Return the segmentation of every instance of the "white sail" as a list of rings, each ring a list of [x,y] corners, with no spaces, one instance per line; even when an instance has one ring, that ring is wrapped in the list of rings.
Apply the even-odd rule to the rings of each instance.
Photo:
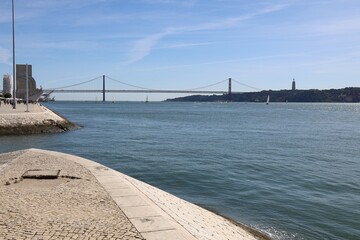
[[[267,98],[266,104],[269,104],[270,98],[269,94]]]

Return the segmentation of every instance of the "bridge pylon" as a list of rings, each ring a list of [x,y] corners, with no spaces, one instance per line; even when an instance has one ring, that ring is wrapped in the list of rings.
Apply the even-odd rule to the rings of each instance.
[[[232,96],[232,80],[230,77],[228,80],[228,99],[231,100]]]
[[[105,102],[105,96],[106,98],[105,93],[105,75],[103,75],[103,92],[102,90],[103,96],[103,102]]]

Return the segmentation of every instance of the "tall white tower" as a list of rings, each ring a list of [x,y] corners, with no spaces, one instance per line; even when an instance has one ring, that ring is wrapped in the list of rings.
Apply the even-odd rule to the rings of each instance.
[[[292,91],[295,91],[296,90],[296,86],[295,79],[293,79],[292,86]]]
[[[7,74],[6,73],[3,77],[3,95],[7,93],[13,94],[13,79],[11,75]]]

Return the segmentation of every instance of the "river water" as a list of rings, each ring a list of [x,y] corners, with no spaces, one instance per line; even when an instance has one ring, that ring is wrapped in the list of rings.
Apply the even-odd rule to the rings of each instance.
[[[158,187],[175,195],[241,222],[268,234],[274,239],[360,239],[360,104],[311,104],[281,103],[266,105],[262,103],[124,103],[55,102],[45,104],[70,120],[84,126],[80,130],[59,134],[0,137],[0,152],[29,148],[41,148],[75,154],[96,161]]]

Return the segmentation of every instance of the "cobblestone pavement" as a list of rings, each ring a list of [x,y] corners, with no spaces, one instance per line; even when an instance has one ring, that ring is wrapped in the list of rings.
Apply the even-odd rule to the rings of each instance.
[[[239,223],[227,219],[203,208],[176,197],[168,193],[131,177],[124,175],[127,180],[129,181],[164,211],[181,225],[197,239],[202,240],[253,240],[257,239],[268,240],[268,237],[256,231],[254,231]]]
[[[0,106],[0,114],[9,114],[24,113],[27,109],[26,104],[23,103],[19,104],[16,105],[16,109],[13,109],[13,106],[9,104],[5,104],[3,102]],[[29,104],[28,106],[29,112],[33,112],[31,113],[38,112],[43,112],[43,111],[42,107],[38,104]]]
[[[43,123],[47,121],[62,122],[66,120],[56,114],[49,109],[39,104],[29,104],[29,112],[25,112],[26,110],[26,105],[22,104],[18,104],[16,109],[12,109],[12,105],[2,105],[0,108],[0,126],[6,127],[4,126],[21,125],[32,125],[39,124]]]
[[[144,239],[137,230],[91,173],[86,169],[78,164],[61,158],[31,151],[18,151],[7,154],[0,154],[0,239],[90,239]],[[37,170],[35,169],[50,170],[60,170],[59,179],[22,179],[21,176],[28,170]]]

